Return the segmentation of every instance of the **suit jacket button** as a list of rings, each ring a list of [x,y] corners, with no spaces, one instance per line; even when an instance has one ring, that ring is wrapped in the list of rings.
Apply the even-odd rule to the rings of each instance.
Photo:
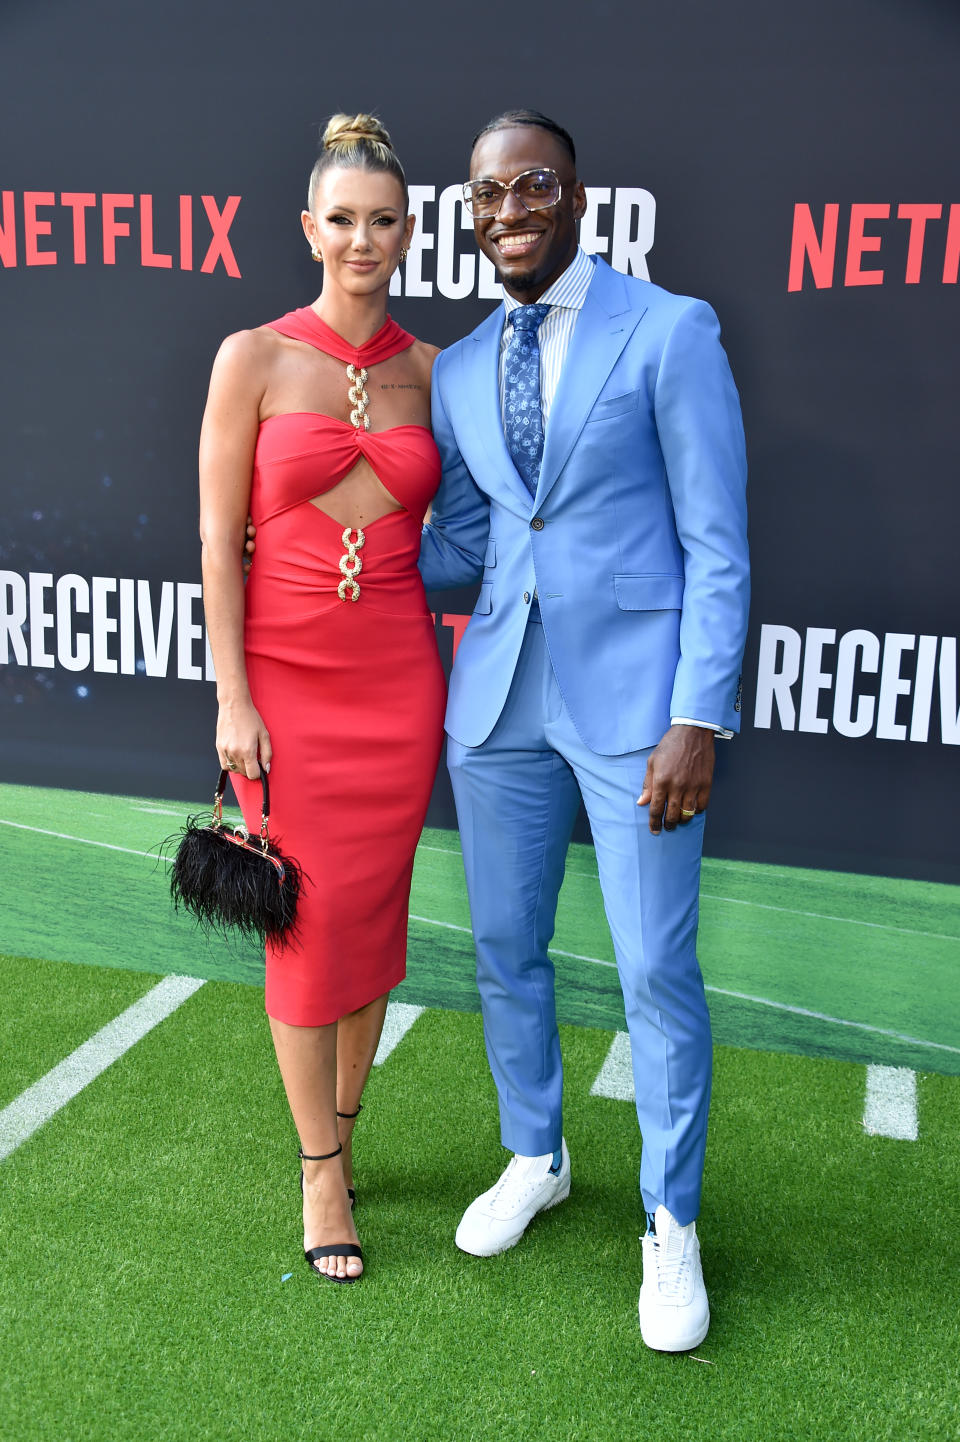
[[[523,599],[524,603],[529,604],[530,600],[530,593],[526,591],[523,594]]]
[[[543,518],[538,516],[531,521],[531,528],[536,531],[541,531],[544,527],[544,522]]]

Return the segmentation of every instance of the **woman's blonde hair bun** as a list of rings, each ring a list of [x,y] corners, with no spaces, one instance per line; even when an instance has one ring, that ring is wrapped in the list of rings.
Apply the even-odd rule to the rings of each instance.
[[[395,151],[389,134],[382,122],[376,116],[362,112],[353,116],[343,113],[334,114],[329,120],[323,133],[322,142],[324,150],[333,150],[349,147],[366,142],[373,147],[381,146],[395,155]]]
[[[332,167],[357,168],[375,172],[385,171],[394,175],[404,189],[405,206],[408,202],[405,177],[388,131],[377,116],[362,112],[353,115],[338,113],[330,117],[323,132],[320,153],[312,171],[308,192],[308,206],[313,210],[317,186],[323,173]]]

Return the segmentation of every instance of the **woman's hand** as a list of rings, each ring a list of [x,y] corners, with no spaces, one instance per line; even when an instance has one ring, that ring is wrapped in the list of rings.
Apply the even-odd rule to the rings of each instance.
[[[216,738],[216,746],[221,767],[254,780],[259,779],[261,763],[269,773],[272,756],[272,748],[267,728],[252,702],[220,702]]]
[[[248,513],[245,534],[245,543],[242,557],[244,578],[248,577],[251,569],[256,544],[255,540],[257,528],[253,523],[250,515]]]

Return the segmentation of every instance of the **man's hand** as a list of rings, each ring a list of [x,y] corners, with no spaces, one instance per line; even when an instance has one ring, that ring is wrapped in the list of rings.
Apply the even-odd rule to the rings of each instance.
[[[708,805],[715,761],[715,735],[711,729],[681,724],[671,726],[649,758],[642,792],[637,804],[650,807],[649,826],[651,833],[659,835],[662,827],[671,832],[678,825],[685,825]]]
[[[256,545],[255,541],[256,529],[248,513],[246,528],[246,539],[242,556],[244,575],[245,579],[249,574]]]

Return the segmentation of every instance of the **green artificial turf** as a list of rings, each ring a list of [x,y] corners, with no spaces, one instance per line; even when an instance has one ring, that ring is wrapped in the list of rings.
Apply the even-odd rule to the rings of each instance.
[[[724,861],[704,860],[699,948],[717,1042],[960,1074],[960,886]],[[172,915],[163,867],[154,851],[164,836],[177,831],[188,809],[180,803],[0,785],[0,862],[6,882],[0,948],[17,955],[261,984],[263,960],[249,946],[202,937],[189,919]],[[473,956],[458,840],[453,832],[429,830],[418,849],[411,902],[408,978],[397,994],[402,1000],[465,1011],[477,1009]],[[566,1023],[621,1030],[623,1009],[591,846],[572,846],[553,939],[559,1016]]]
[[[120,970],[100,971],[93,986],[86,968],[56,967],[57,984],[55,998],[46,997],[42,979],[51,975],[49,967],[31,958],[0,956],[0,1059],[0,1109],[158,983],[156,977]]]
[[[919,1078],[920,1140],[910,1144],[864,1135],[864,1068],[843,1062],[719,1048],[700,1233],[713,1315],[709,1336],[694,1356],[660,1357],[642,1347],[635,1312],[640,1278],[637,1126],[632,1106],[588,1094],[610,1045],[609,1031],[565,1026],[566,1121],[574,1179],[570,1200],[536,1220],[517,1249],[486,1262],[459,1254],[451,1239],[464,1204],[494,1179],[503,1162],[478,1016],[428,1010],[371,1078],[356,1139],[359,1230],[369,1263],[362,1283],[344,1288],[310,1277],[300,1254],[296,1146],[256,989],[211,981],[153,1030],[0,1165],[0,1436],[7,1442],[288,1442],[342,1439],[537,1442],[541,1439],[866,1439],[956,1439],[960,1256],[952,1212],[960,1178],[960,1080],[926,1073]],[[149,979],[102,968],[0,959],[1,1096],[41,1074],[55,1053],[140,994]]]

